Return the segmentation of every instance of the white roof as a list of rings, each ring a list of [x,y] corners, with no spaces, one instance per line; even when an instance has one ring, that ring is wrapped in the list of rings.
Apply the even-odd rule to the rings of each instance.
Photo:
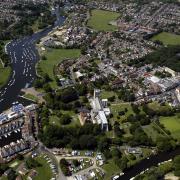
[[[99,118],[101,121],[101,123],[106,124],[108,124],[107,118],[106,117],[104,111],[99,111],[98,114]]]
[[[148,79],[154,83],[157,83],[161,80],[159,78],[155,76],[152,76]]]

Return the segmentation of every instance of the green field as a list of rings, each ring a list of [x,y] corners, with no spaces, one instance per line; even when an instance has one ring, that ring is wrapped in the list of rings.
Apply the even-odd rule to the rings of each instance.
[[[119,168],[115,163],[113,160],[113,159],[109,160],[101,167],[105,170],[105,173],[106,171],[104,179],[107,180],[111,179],[112,176],[118,173],[120,173],[120,169]]]
[[[164,137],[165,136],[163,132],[161,132],[157,126],[153,123],[150,124],[145,126],[143,126],[144,133],[145,132],[148,136],[148,137],[152,139],[153,142],[156,142],[157,138],[162,137]]]
[[[113,31],[117,29],[117,27],[109,24],[109,22],[117,19],[120,15],[119,13],[113,12],[102,10],[96,10],[96,9],[91,11],[91,16],[89,20],[88,21],[87,26],[88,26],[96,30],[101,31]]]
[[[38,100],[39,99],[35,96],[31,94],[25,94],[24,97],[32,100],[33,101],[37,102]]]
[[[47,60],[44,60],[40,61],[38,68],[38,72],[40,68],[40,72],[41,70],[40,74],[43,73],[47,73],[52,80],[52,82],[50,82],[50,84],[52,88],[56,88],[57,86],[55,79],[54,73],[53,71],[55,66],[63,60],[67,58],[78,58],[80,55],[80,50],[78,49],[49,49],[45,54],[45,55],[47,58]]]
[[[78,118],[76,114],[72,111],[61,111],[61,113],[65,114],[69,114],[72,118],[71,123],[67,125],[63,125],[63,126],[70,127],[75,127],[80,125],[79,119]],[[49,117],[49,123],[52,124],[59,126],[62,126],[60,122],[60,118],[58,116],[54,115],[53,115]]]
[[[161,32],[163,33],[159,33],[159,34],[154,36],[153,38],[152,36],[152,40],[157,40],[161,41],[164,45],[179,45],[180,43],[180,35],[172,34],[173,33]]]
[[[165,105],[161,105],[156,101],[150,103],[149,102],[148,107],[156,112],[164,112],[168,111],[172,109],[167,103]]]
[[[11,68],[10,67],[6,67],[4,68],[1,63],[0,61],[0,78],[1,76],[0,81],[0,88],[6,84],[8,80],[11,73]]]
[[[38,173],[38,174],[35,178],[34,176],[34,180],[42,180],[42,179],[44,180],[48,180],[52,178],[52,172],[49,165],[46,160],[42,157],[37,157],[36,159],[42,166],[35,168]]]
[[[109,97],[115,96],[116,97],[117,96],[115,92],[111,91],[107,91],[103,90],[101,93],[101,98],[106,99],[111,98]]]
[[[114,117],[112,118],[116,118],[117,117],[119,112],[121,111],[125,111],[125,108],[127,108],[127,111],[124,116],[121,116],[121,119],[122,121],[126,119],[130,114],[134,114],[131,106],[130,103],[119,103],[115,104],[111,104],[110,110],[111,108],[111,113],[112,113]]]
[[[177,116],[174,116],[170,117],[161,117],[160,119],[160,123],[162,123],[166,129],[170,131],[173,137],[179,140],[180,140],[180,118]]]

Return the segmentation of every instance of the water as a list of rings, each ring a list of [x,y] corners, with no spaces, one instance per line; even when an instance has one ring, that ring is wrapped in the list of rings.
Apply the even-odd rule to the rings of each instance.
[[[59,8],[56,8],[56,13],[57,19],[54,26],[49,27],[41,31],[36,33],[31,36],[29,36],[16,40],[11,41],[7,46],[7,53],[9,54],[11,61],[12,71],[13,71],[7,84],[7,85],[0,90],[0,113],[5,110],[11,107],[13,102],[18,101],[20,101],[20,97],[19,96],[22,88],[24,88],[27,84],[31,86],[36,76],[35,66],[39,59],[39,55],[35,45],[35,43],[43,37],[47,35],[53,28],[62,25],[64,22],[65,18],[63,17],[58,16],[59,12]],[[24,104],[25,100],[24,101],[21,97],[21,102]]]
[[[150,156],[150,158],[148,159],[143,160],[133,167],[124,171],[125,174],[118,179],[123,180],[128,180],[132,178],[133,177],[134,177],[139,174],[143,171],[153,166],[157,166],[158,164],[158,163],[166,161],[170,159],[173,159],[175,156],[180,155],[180,147],[177,147],[176,149],[170,152],[163,152],[156,155]]]

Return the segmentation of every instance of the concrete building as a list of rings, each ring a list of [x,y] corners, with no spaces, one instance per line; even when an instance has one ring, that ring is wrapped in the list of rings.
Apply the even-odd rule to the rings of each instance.
[[[92,108],[91,113],[91,118],[93,122],[93,123],[97,123],[97,124],[101,125],[101,129],[103,130],[108,131],[108,122],[107,118],[110,113],[110,110],[107,106],[108,104],[108,100],[106,99],[102,99],[101,101],[100,96],[100,90],[96,89],[94,91],[94,95],[92,100],[91,98],[91,104]]]

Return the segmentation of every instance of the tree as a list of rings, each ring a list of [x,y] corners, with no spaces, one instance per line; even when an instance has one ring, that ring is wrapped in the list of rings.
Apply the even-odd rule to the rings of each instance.
[[[74,159],[73,162],[74,166],[77,167],[81,164],[80,163],[77,159]]]
[[[176,176],[180,177],[180,155],[179,155],[175,157],[173,162],[173,166],[175,170],[174,173]]]
[[[41,164],[36,160],[31,157],[28,157],[25,162],[27,168],[30,169],[35,168],[39,166],[41,166]]]
[[[64,175],[67,176],[71,175],[70,171],[69,170],[69,164],[67,160],[63,158],[63,159],[60,160],[60,167]]]
[[[60,118],[60,122],[62,125],[66,125],[70,123],[71,123],[71,116],[68,114],[63,114]]]
[[[122,155],[119,149],[117,148],[113,148],[111,152],[113,158],[114,157],[121,158]]]
[[[120,159],[120,163],[118,164],[119,168],[123,171],[126,167],[127,168],[128,159],[124,156]]]
[[[94,137],[91,135],[82,135],[79,140],[80,148],[83,149],[88,149],[92,150],[96,148],[97,146],[97,142],[95,138],[96,137]]]
[[[157,148],[161,151],[168,151],[172,149],[172,146],[170,142],[167,138],[162,137],[158,137],[160,138],[157,138],[157,142],[156,142],[157,144]]]

